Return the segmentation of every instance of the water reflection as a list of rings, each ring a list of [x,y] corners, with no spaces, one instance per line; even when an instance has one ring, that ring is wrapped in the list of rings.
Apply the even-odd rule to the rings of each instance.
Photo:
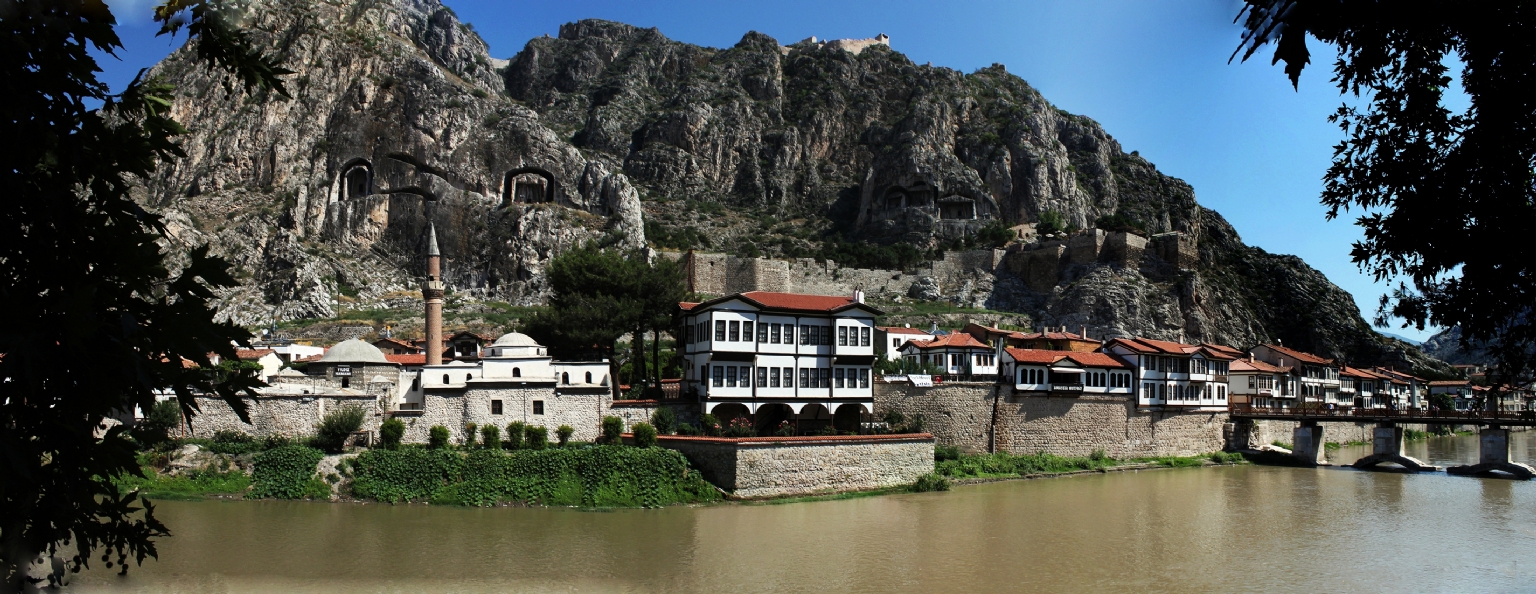
[[[1247,590],[1273,591],[1319,586],[1329,591],[1444,590],[1506,591],[1528,589],[1536,574],[1536,483],[1327,469],[1233,467],[1158,471],[959,487],[953,491],[783,505],[748,505],[597,512],[550,509],[481,509],[254,502],[161,503],[160,508],[177,535],[161,544],[162,558],[121,581],[103,572],[82,576],[73,591],[214,592],[317,591],[396,592],[435,591],[837,591],[870,592],[1121,590],[1189,592]],[[1449,458],[1476,454],[1474,436],[1431,441],[1423,455],[1436,464],[1463,463]],[[1530,448],[1529,434],[1518,434],[1517,447]]]

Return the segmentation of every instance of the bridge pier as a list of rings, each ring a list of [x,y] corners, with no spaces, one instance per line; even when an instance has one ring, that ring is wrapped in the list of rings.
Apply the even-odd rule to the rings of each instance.
[[[1305,465],[1329,465],[1325,457],[1325,451],[1323,439],[1323,428],[1315,421],[1301,421],[1293,432],[1293,456]]]
[[[1509,429],[1492,426],[1479,429],[1480,453],[1478,464],[1449,467],[1447,473],[1457,475],[1475,475],[1488,476],[1495,472],[1500,472],[1522,480],[1536,479],[1536,469],[1528,464],[1510,462]]]
[[[1369,469],[1383,463],[1395,463],[1410,471],[1439,471],[1439,467],[1430,465],[1404,454],[1403,429],[1392,423],[1381,423],[1373,430],[1373,453],[1355,462],[1352,466],[1361,469]]]

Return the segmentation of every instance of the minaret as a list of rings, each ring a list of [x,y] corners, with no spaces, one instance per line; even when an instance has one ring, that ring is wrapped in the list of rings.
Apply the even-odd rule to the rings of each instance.
[[[438,365],[442,363],[443,342],[442,331],[442,314],[445,286],[441,278],[441,256],[435,236],[435,228],[429,222],[427,277],[422,286],[422,291],[425,302],[426,346],[426,365]]]

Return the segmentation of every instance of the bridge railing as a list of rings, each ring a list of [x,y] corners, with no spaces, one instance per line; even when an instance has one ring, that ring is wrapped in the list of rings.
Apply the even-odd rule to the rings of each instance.
[[[1382,421],[1432,423],[1483,423],[1508,422],[1525,424],[1536,423],[1536,410],[1480,410],[1400,409],[1328,407],[1322,403],[1310,403],[1288,408],[1272,408],[1243,403],[1231,405],[1229,409],[1232,415],[1274,418],[1291,418],[1307,420],[1331,419],[1365,421]]]

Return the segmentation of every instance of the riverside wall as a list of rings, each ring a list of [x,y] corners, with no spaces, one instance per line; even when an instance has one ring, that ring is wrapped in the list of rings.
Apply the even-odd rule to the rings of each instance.
[[[383,420],[375,395],[341,396],[283,396],[244,397],[250,424],[245,423],[227,403],[218,397],[198,396],[196,400],[199,410],[189,425],[189,434],[194,437],[211,438],[215,432],[223,430],[236,431],[254,435],[280,434],[292,437],[312,435],[326,413],[345,406],[360,406],[366,411],[362,431],[376,431]]]
[[[738,497],[755,498],[875,489],[910,484],[934,469],[934,436],[929,434],[909,435],[737,438],[663,436],[658,438],[658,445],[681,452],[706,480]]]
[[[1015,395],[1012,386],[987,383],[950,383],[928,388],[892,383],[879,383],[874,390],[876,418],[893,409],[910,418],[921,414],[925,429],[933,433],[940,444],[956,446],[967,452],[1001,451],[1016,454],[1048,453],[1065,456],[1085,456],[1098,449],[1115,458],[1196,455],[1226,449],[1228,414],[1223,411],[1142,411],[1129,398],[1102,396],[1051,397]]]

